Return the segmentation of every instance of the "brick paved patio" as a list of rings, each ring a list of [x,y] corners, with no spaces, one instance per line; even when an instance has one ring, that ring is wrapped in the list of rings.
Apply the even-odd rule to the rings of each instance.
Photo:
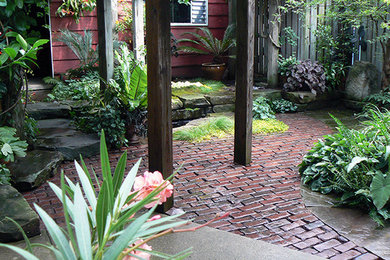
[[[317,139],[326,134],[333,132],[326,124],[299,113],[278,116],[278,118],[290,126],[289,130],[282,134],[263,136],[258,135],[253,137],[253,161],[251,165],[246,167],[233,164],[233,139],[215,139],[210,141],[194,144],[183,142],[174,142],[174,156],[175,168],[182,167],[175,179],[175,207],[183,209],[186,213],[186,218],[194,218],[196,223],[203,223],[213,218],[216,213],[230,211],[230,217],[213,223],[212,227],[228,231],[255,239],[260,239],[275,244],[279,244],[297,250],[332,259],[378,259],[378,257],[339,234],[316,217],[304,206],[300,193],[300,180],[297,166],[305,153]],[[23,194],[30,203],[36,202],[59,222],[63,222],[61,205],[47,184],[34,191]],[[127,149],[129,157],[128,166],[132,166],[138,158],[144,157],[142,170],[146,169],[147,161],[146,154],[147,148],[145,144]],[[61,166],[66,175],[72,179],[76,180],[73,162],[67,162]],[[91,165],[99,173],[99,157],[86,158],[87,165]],[[119,150],[110,153],[112,162],[117,161],[121,153]],[[59,174],[50,180],[59,185]]]

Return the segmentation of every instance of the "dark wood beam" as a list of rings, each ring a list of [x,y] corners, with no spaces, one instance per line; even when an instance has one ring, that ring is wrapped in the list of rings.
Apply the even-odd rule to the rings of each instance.
[[[163,175],[165,179],[172,174],[173,170],[172,137],[172,123],[171,100],[171,59],[170,36],[170,0],[146,0],[146,23],[147,63],[148,85],[148,145],[149,167],[149,171],[160,171]],[[159,210],[164,212],[173,206],[173,195]]]
[[[99,58],[99,74],[101,78],[101,89],[104,89],[105,85],[113,76],[114,67],[113,52],[113,37],[112,14],[112,7],[111,0],[97,0],[97,8],[98,30],[98,42],[99,46],[98,50]]]
[[[253,84],[254,48],[254,35],[255,13],[255,0],[241,0],[237,2],[237,49],[236,72],[236,90],[235,113],[235,127],[234,150],[234,161],[239,164],[243,165],[247,165],[251,163],[252,141],[252,108],[253,102],[252,98]]]

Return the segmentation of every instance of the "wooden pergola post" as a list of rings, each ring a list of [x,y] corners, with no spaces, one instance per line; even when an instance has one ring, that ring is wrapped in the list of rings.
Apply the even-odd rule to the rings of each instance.
[[[146,22],[147,64],[148,86],[148,143],[149,171],[160,171],[165,179],[172,174],[173,170],[172,135],[171,87],[171,59],[170,36],[170,11],[169,13],[170,0],[146,0]],[[173,195],[159,210],[165,212],[173,206]]]
[[[100,88],[103,89],[108,81],[113,77],[114,66],[113,53],[113,37],[112,14],[112,7],[111,0],[97,0],[97,8],[98,30],[98,41],[99,47],[98,51],[99,57],[99,74],[101,78],[100,84]]]
[[[235,124],[234,147],[234,161],[241,165],[247,165],[251,163],[252,141],[252,109],[253,103],[252,99],[253,81],[254,55],[254,35],[255,13],[255,0],[241,0],[237,2],[237,49],[236,72],[236,90],[235,113]]]

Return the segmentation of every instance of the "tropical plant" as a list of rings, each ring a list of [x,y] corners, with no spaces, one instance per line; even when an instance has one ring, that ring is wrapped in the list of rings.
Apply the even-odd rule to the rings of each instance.
[[[287,71],[286,75],[287,77],[287,82],[283,86],[284,91],[293,91],[310,90],[313,94],[318,95],[316,94],[324,93],[326,89],[325,81],[326,77],[324,71],[323,66],[317,62],[313,62],[310,60],[304,60],[306,61],[301,61],[297,64],[292,66],[290,71]]]
[[[13,162],[15,159],[15,157],[24,157],[26,154],[26,150],[28,145],[25,141],[21,141],[18,137],[15,137],[16,133],[16,129],[9,127],[0,127],[0,184],[9,183],[10,179],[10,173],[8,169],[5,164],[9,162]]]
[[[125,172],[127,153],[123,153],[119,160],[114,172],[111,171],[107,149],[105,145],[104,132],[101,136],[100,154],[103,183],[99,182],[94,171],[90,173],[82,159],[80,164],[75,162],[76,170],[81,183],[74,183],[61,172],[61,187],[49,182],[49,185],[63,205],[66,226],[62,228],[38,205],[34,205],[52,239],[52,245],[31,244],[23,232],[27,246],[26,250],[7,244],[0,244],[0,246],[6,247],[15,251],[28,259],[38,259],[32,253],[32,248],[38,246],[51,250],[58,259],[83,259],[87,260],[98,259],[143,259],[152,255],[165,259],[182,259],[190,254],[188,249],[174,256],[154,251],[145,243],[164,234],[175,232],[174,228],[186,224],[188,220],[177,220],[180,215],[164,217],[152,215],[157,205],[162,203],[172,195],[173,187],[169,181],[173,176],[164,181],[160,172],[146,172],[141,176],[136,177],[141,159],[137,162],[125,177]],[[147,208],[147,212],[141,212],[142,208]]]
[[[92,32],[84,29],[84,35],[70,31],[66,29],[64,30],[60,30],[61,35],[55,40],[65,43],[72,51],[80,61],[79,68],[82,71],[91,71],[98,61],[98,55],[97,51],[93,49],[92,44]],[[80,73],[83,74],[85,73]]]
[[[63,0],[62,4],[57,9],[56,13],[59,17],[72,16],[74,20],[78,23],[81,16],[86,12],[90,12],[94,10],[96,6],[96,0]]]
[[[127,45],[122,45],[120,49],[121,50],[121,54],[117,51],[115,51],[115,57],[119,64],[118,68],[115,71],[115,80],[111,80],[109,83],[112,88],[114,88],[115,92],[118,92],[117,97],[123,105],[127,107],[130,112],[138,108],[145,108],[147,105],[147,80],[146,67],[134,58],[134,54],[128,50]]]
[[[266,120],[269,119],[276,119],[275,114],[274,110],[273,110],[270,102],[267,98],[260,96],[253,101],[253,118],[256,119]]]
[[[315,145],[304,158],[301,164],[299,170],[301,174],[303,183],[307,185],[311,190],[320,192],[325,194],[332,193],[336,194],[340,199],[340,204],[361,208],[369,212],[370,216],[381,225],[390,217],[390,208],[387,202],[389,202],[390,194],[388,191],[388,184],[390,180],[390,137],[389,127],[390,127],[390,111],[380,112],[376,107],[371,107],[366,111],[365,116],[369,119],[363,123],[367,126],[362,130],[351,130],[346,127],[338,120],[334,118],[338,125],[338,133],[326,136]]]
[[[179,39],[178,43],[185,42],[192,43],[198,47],[190,46],[179,46],[178,50],[189,53],[194,53],[207,55],[211,55],[213,58],[212,62],[218,64],[223,63],[223,57],[234,57],[227,55],[228,50],[236,45],[236,41],[234,37],[234,32],[235,28],[233,25],[229,25],[225,32],[222,40],[217,39],[211,32],[207,27],[201,27],[197,28],[203,33],[203,35],[193,32],[187,32],[182,35],[190,35],[194,37],[194,39],[186,38]]]
[[[390,109],[390,93],[387,91],[383,91],[380,93],[378,93],[370,95],[367,97],[366,97],[364,101],[368,102],[380,108],[383,108]]]

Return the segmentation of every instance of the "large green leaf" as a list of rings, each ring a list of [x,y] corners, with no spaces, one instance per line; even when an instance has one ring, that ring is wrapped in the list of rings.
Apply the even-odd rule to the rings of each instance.
[[[127,152],[123,153],[119,160],[115,170],[114,172],[113,181],[113,185],[114,197],[115,199],[118,194],[119,190],[123,180],[125,170],[127,159]]]
[[[16,246],[5,244],[0,243],[0,247],[5,247],[9,249],[14,251],[22,256],[27,260],[39,260],[39,258],[38,258],[29,252]]]
[[[105,253],[103,256],[103,260],[107,260],[116,259],[126,247],[128,247],[130,242],[136,238],[137,233],[141,227],[149,218],[155,209],[155,207],[154,207],[146,213],[136,218],[133,223],[128,226],[119,237],[116,238],[114,242],[110,247]]]
[[[81,259],[92,259],[92,254],[91,237],[90,226],[87,211],[88,210],[79,185],[76,185],[74,204],[74,215],[76,219],[74,222],[75,226],[75,232],[80,253]]]
[[[373,201],[374,204],[378,210],[382,209],[386,204],[388,201],[390,197],[390,175],[385,176],[382,172],[378,172],[377,173],[373,178],[372,182],[370,186],[370,191]]]
[[[86,174],[82,167],[75,161],[76,170],[77,172],[81,183],[85,194],[91,207],[94,209],[96,209],[97,199],[96,200],[95,190],[92,185],[90,181],[90,179]]]
[[[107,191],[106,197],[110,199],[107,202],[108,210],[110,211],[112,210],[114,201],[113,200],[113,184],[111,170],[109,158],[105,137],[105,135],[103,129],[101,133],[100,146],[100,152],[101,166],[103,179],[106,183],[106,187]]]
[[[21,46],[23,50],[27,50],[28,49],[28,45],[25,39],[19,34],[16,36],[16,39],[19,43]]]
[[[128,91],[129,97],[134,100],[141,100],[145,96],[147,89],[147,75],[145,69],[138,65],[137,65],[134,70],[131,76],[130,83],[130,88]]]
[[[2,50],[12,59],[10,60],[14,60],[17,55],[17,51],[13,48],[9,47],[5,48]]]
[[[107,186],[107,182],[105,181],[104,181],[101,187],[98,198],[97,202],[96,211],[96,223],[98,235],[98,240],[100,245],[102,245],[106,227],[107,218],[110,211],[109,204],[109,200],[108,196],[110,196],[106,193],[109,193]]]
[[[76,260],[76,257],[66,237],[60,228],[48,214],[41,208],[38,205],[34,204],[36,210],[46,227],[50,235],[56,246],[63,255],[65,259],[72,260]]]

